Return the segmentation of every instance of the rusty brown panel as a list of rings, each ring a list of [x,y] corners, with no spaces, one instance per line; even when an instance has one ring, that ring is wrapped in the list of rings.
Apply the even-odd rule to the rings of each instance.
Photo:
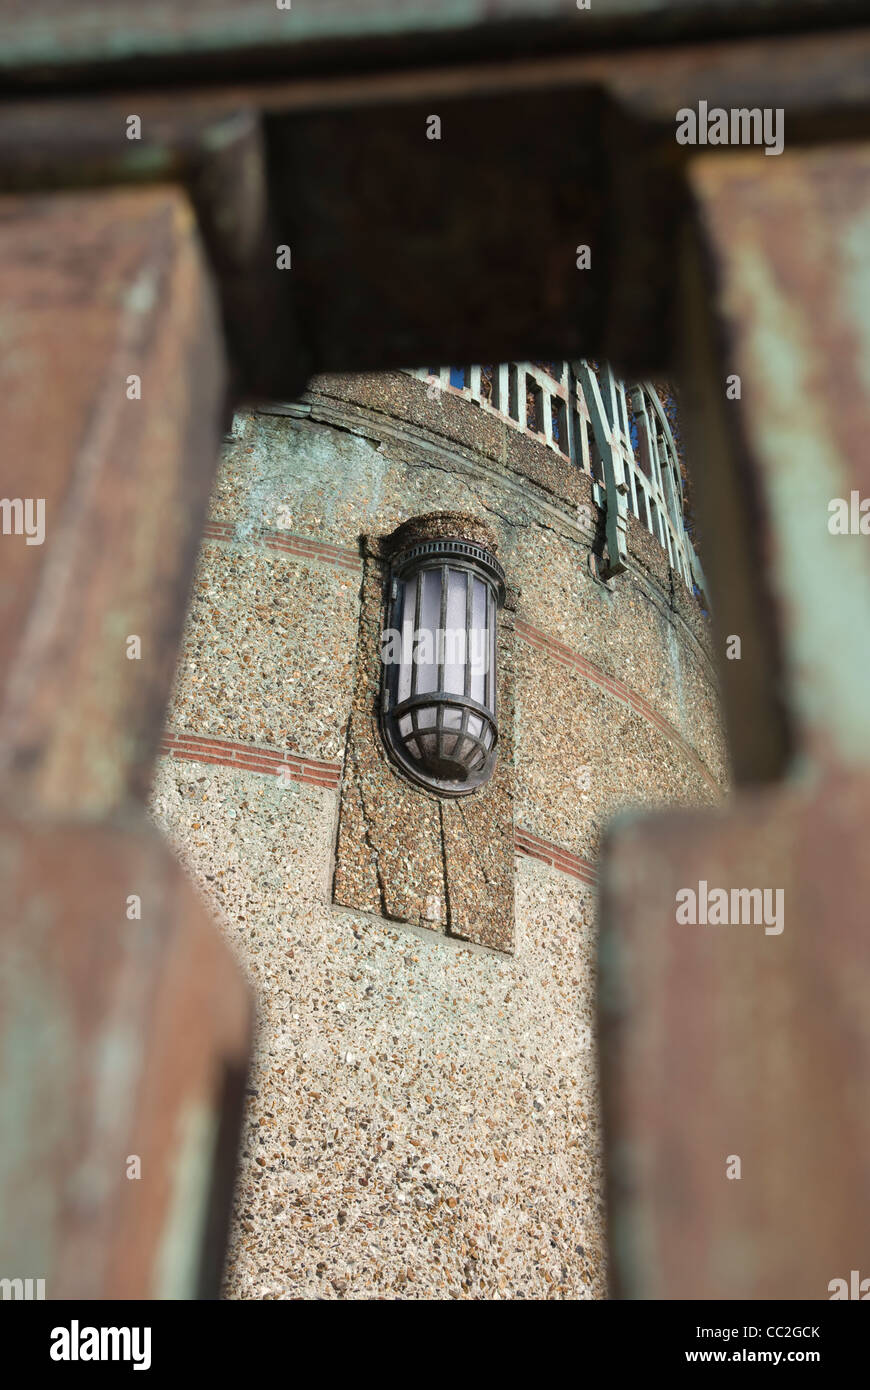
[[[870,731],[866,696],[870,675],[870,551],[862,534],[840,536],[828,529],[830,500],[870,496],[870,339],[868,335],[867,275],[870,264],[870,144],[790,152],[763,164],[743,154],[719,162],[706,157],[691,167],[691,187],[715,280],[722,357],[717,375],[723,391],[726,373],[739,374],[743,393],[733,404],[733,429],[757,479],[761,506],[762,556],[783,651],[783,694],[803,756],[818,765],[870,766]]]
[[[740,430],[739,404],[726,398],[723,381],[737,367],[724,356],[720,325],[713,314],[710,292],[711,267],[697,236],[687,230],[680,254],[682,302],[685,314],[685,359],[681,376],[684,434],[687,456],[702,465],[692,471],[692,483],[699,534],[696,543],[703,554],[705,575],[716,599],[711,616],[713,651],[724,654],[731,634],[741,638],[741,659],[719,661],[720,688],[733,781],[741,786],[779,781],[794,749],[794,733],[786,701],[781,635],[776,625],[769,568],[765,565],[767,525],[761,483]]]
[[[262,127],[258,112],[222,102],[195,109],[183,100],[145,98],[144,105],[133,98],[78,102],[69,107],[40,103],[17,105],[13,116],[0,137],[0,190],[17,193],[174,183],[184,187],[193,205],[211,273],[216,277],[230,366],[231,393],[271,394],[279,386],[286,395],[301,390],[307,378],[293,334],[295,318],[276,293],[267,269],[274,265],[275,236],[271,233],[262,144]],[[129,114],[142,120],[141,139],[127,139]]]
[[[0,636],[0,740],[9,793],[56,814],[102,814],[146,789],[167,699],[192,571],[218,450],[224,394],[223,351],[215,304],[191,207],[183,192],[163,188],[0,199],[0,409],[4,442],[4,492],[9,499],[45,500],[44,542],[30,545],[24,535],[4,535],[0,549],[3,576]],[[141,660],[128,659],[127,638],[141,638]],[[128,377],[141,380],[141,399],[128,399]]]
[[[870,147],[843,146],[786,153],[775,161],[743,154],[693,161],[689,175],[696,217],[692,254],[707,270],[687,277],[688,356],[709,383],[693,400],[710,408],[694,431],[717,440],[695,467],[713,590],[734,635],[748,638],[741,660],[763,668],[724,682],[744,783],[751,780],[753,719],[780,741],[768,771],[782,777],[762,792],[743,786],[724,812],[662,816],[613,828],[602,865],[601,1051],[615,1294],[626,1297],[828,1299],[830,1282],[861,1268],[870,1239],[870,961],[865,915],[870,883],[865,841],[870,798],[870,556],[865,535],[832,533],[830,503],[870,497],[870,358],[866,293],[870,268]],[[782,931],[735,919],[734,889],[782,891]],[[726,923],[678,922],[679,891],[728,893]],[[726,377],[740,376],[740,400],[725,401]],[[776,645],[776,659],[767,662],[759,637],[766,630]],[[725,1174],[729,1155],[742,1160],[740,1179]],[[739,528],[752,525],[758,533],[748,547]],[[781,718],[770,695],[777,684]]]
[[[646,1299],[828,1299],[830,1281],[865,1267],[870,1237],[870,948],[866,920],[870,875],[865,835],[870,803],[865,778],[843,776],[822,786],[743,794],[731,812],[666,816],[615,833],[606,851],[602,912],[600,1034],[613,1296]],[[713,888],[782,888],[784,930],[768,934],[762,924],[698,925],[676,923],[676,893],[703,881]],[[741,1159],[741,1177],[726,1177],[731,1156]]]
[[[128,814],[123,825],[63,826],[19,822],[4,812],[0,818],[0,1056],[0,1113],[4,1141],[0,1153],[0,1263],[7,1277],[45,1278],[48,1299],[190,1297],[207,1288],[216,1297],[230,1199],[226,1175],[235,1163],[238,1101],[248,1053],[251,1007],[242,976],[174,857],[148,824]],[[141,920],[128,920],[127,905],[132,893],[141,898]],[[130,1176],[132,1157],[140,1159],[141,1177]],[[209,1240],[206,1269],[200,1266],[205,1239]],[[236,1102],[227,1112],[228,1081]],[[216,1165],[223,1178],[217,1187],[211,1182]]]

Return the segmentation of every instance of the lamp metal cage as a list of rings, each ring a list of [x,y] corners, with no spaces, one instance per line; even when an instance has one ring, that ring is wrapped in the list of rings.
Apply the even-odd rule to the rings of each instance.
[[[394,558],[391,568],[384,637],[381,724],[385,745],[394,762],[415,782],[444,796],[465,796],[482,786],[493,773],[497,753],[497,614],[505,598],[505,573],[487,548],[467,540],[448,538],[419,541]]]

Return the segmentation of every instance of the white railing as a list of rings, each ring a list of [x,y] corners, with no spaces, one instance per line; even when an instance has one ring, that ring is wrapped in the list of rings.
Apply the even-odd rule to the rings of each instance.
[[[639,519],[666,551],[670,565],[680,573],[689,588],[705,589],[702,570],[683,522],[683,490],[678,455],[664,407],[651,382],[628,386],[616,379],[609,367],[583,362],[542,365],[524,362],[479,366],[414,369],[411,374],[435,388],[461,396],[497,416],[589,474],[596,487],[596,498],[613,511],[608,528],[609,545],[614,573],[623,567],[626,522],[629,512]]]

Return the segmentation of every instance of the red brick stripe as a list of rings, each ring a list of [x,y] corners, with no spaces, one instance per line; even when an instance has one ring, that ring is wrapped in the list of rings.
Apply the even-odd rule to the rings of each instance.
[[[246,543],[262,546],[301,559],[316,560],[344,570],[359,572],[361,562],[357,551],[312,538],[283,531],[277,531],[265,529],[251,535],[242,537],[236,524],[228,522],[208,521],[203,528],[205,538],[229,542],[244,539]]]
[[[566,666],[579,672],[588,680],[632,708],[679,747],[712,788],[719,790],[719,784],[699,756],[672,724],[657,712],[644,698],[633,691],[617,678],[609,676],[587,659],[539,629],[517,618],[515,626],[518,635],[535,649],[544,652]]]
[[[294,781],[333,790],[338,788],[341,771],[341,765],[269,748],[217,738],[165,730],[161,738],[160,753],[182,759],[268,775],[277,776],[280,768],[288,769],[284,775]],[[592,886],[596,885],[598,873],[592,864],[561,846],[545,840],[522,827],[515,829],[515,850],[522,855],[535,858]]]
[[[235,525],[231,523],[208,521],[203,525],[203,534],[208,538],[230,541],[234,539],[236,530]]]
[[[597,870],[590,862],[559,845],[540,838],[522,827],[516,827],[514,837],[516,853],[535,858],[578,879],[589,886],[597,886]]]
[[[277,776],[282,768],[287,770],[282,775],[294,781],[337,790],[341,771],[340,765],[278,750],[216,738],[198,736],[180,732],[166,731],[161,738],[160,752],[178,758],[230,767],[241,770]]]

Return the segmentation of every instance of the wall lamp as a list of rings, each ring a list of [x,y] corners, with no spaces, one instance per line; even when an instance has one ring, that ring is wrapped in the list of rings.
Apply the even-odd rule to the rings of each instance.
[[[505,599],[505,574],[489,547],[465,536],[457,525],[455,534],[426,535],[426,531],[445,531],[468,518],[442,513],[404,525],[396,535],[409,531],[418,537],[395,552],[391,561],[381,654],[383,669],[380,730],[392,762],[416,783],[443,796],[459,797],[479,789],[491,776],[495,766],[498,738],[497,713],[497,614]]]

